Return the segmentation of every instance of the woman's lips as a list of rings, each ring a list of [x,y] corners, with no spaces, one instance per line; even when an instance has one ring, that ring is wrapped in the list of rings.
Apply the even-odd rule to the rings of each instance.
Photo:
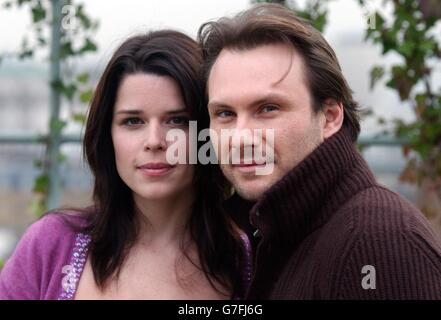
[[[137,167],[145,177],[146,176],[161,176],[165,175],[171,171],[175,168],[175,166],[167,164],[168,163],[148,163]]]

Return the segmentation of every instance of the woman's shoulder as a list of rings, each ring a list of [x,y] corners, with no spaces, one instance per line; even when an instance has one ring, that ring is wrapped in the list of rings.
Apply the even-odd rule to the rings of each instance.
[[[75,237],[76,234],[86,226],[87,220],[84,214],[76,211],[52,211],[47,213],[27,228],[20,242],[24,242],[24,245],[34,243],[43,249],[50,249],[54,247],[59,247],[66,243],[71,244],[70,238]]]
[[[70,232],[70,231],[75,233],[77,229],[81,229],[87,225],[88,217],[86,213],[80,211],[66,210],[49,211],[41,218],[34,223],[30,228],[34,227],[38,230],[39,229],[55,229],[64,232]]]
[[[87,220],[85,215],[77,211],[52,211],[47,213],[29,226],[26,230],[17,246],[25,247],[29,245],[35,246],[39,248],[39,250],[53,249],[55,247],[59,247],[66,243],[71,244],[70,238],[74,237],[86,224]]]
[[[50,287],[58,287],[52,282],[57,280],[53,276],[59,274],[58,270],[68,263],[78,235],[82,227],[86,226],[87,220],[83,213],[71,211],[53,211],[46,214],[28,227],[16,247],[13,253],[6,263],[0,274],[0,298],[9,296],[26,299],[43,299],[47,297],[43,294],[49,292]]]

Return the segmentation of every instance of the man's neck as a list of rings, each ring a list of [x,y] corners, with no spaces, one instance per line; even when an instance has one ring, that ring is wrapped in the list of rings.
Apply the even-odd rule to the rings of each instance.
[[[260,230],[256,233],[258,239],[263,236],[266,242],[276,245],[288,245],[299,241],[310,232],[325,222],[336,208],[358,192],[375,184],[375,179],[362,157],[356,149],[354,143],[346,131],[342,130],[326,140],[301,162],[261,196],[250,211],[249,218],[253,232]]]

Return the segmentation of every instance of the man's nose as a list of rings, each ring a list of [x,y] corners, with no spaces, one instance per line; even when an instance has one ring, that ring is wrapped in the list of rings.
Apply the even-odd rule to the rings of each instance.
[[[245,114],[243,115],[238,115],[237,117],[236,124],[234,129],[239,131],[249,129],[247,130],[251,129],[252,125],[252,120],[250,116]]]
[[[254,132],[256,128],[256,125],[251,117],[247,115],[242,116],[238,116],[233,132],[232,141],[232,147],[235,148],[240,148],[240,149],[253,147],[255,143],[253,136]]]
[[[148,124],[147,129],[145,134],[144,145],[144,150],[148,150],[152,151],[157,150],[165,150],[167,145],[166,140],[166,138],[164,130],[159,122],[160,121],[152,121]]]

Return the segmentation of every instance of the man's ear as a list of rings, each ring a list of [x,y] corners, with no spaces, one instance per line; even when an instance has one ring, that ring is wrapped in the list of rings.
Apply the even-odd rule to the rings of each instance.
[[[334,134],[339,131],[342,126],[344,118],[344,111],[342,103],[330,98],[329,98],[324,101],[322,110],[325,120],[323,127],[323,138],[326,139],[330,137]]]

